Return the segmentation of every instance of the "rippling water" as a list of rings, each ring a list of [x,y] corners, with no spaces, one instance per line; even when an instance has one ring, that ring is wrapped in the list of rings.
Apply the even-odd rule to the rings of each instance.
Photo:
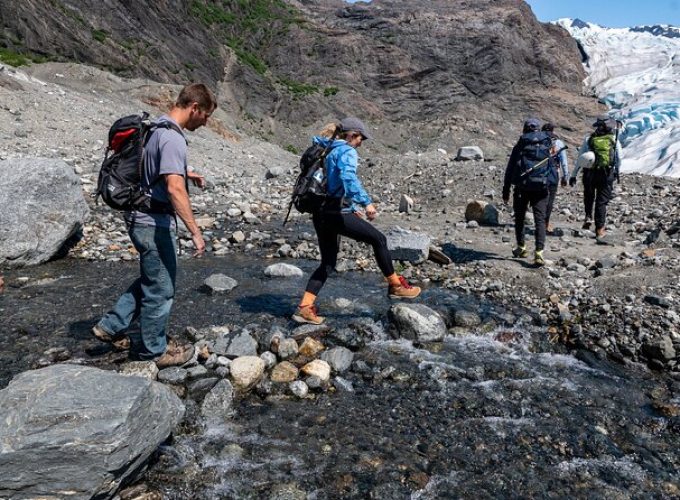
[[[342,376],[353,384],[354,392],[325,392],[303,402],[275,395],[265,398],[252,394],[236,401],[237,415],[220,425],[208,425],[198,417],[196,404],[188,400],[188,420],[151,466],[146,479],[167,498],[420,498],[671,498],[680,494],[680,420],[665,417],[654,409],[652,395],[670,400],[671,379],[613,365],[582,352],[578,359],[548,344],[541,330],[522,322],[472,335],[447,338],[443,344],[416,347],[405,341],[378,341],[356,353],[354,366]],[[2,387],[14,373],[29,367],[48,347],[65,346],[88,363],[100,356],[86,331],[136,273],[134,264],[98,264],[64,261],[43,267],[9,273],[10,289],[0,299],[2,322]],[[183,262],[178,299],[171,324],[175,332],[189,325],[199,327],[214,324],[241,326],[251,322],[292,326],[288,319],[305,280],[271,280],[260,274],[268,262],[234,257]],[[376,275],[357,273],[334,279],[324,291],[321,304],[334,326],[345,326],[358,315],[381,321],[388,306],[383,283]],[[430,286],[421,301],[440,310],[463,302],[478,309],[485,320],[507,318],[507,310]],[[202,279],[214,272],[226,272],[241,283],[229,296],[211,296],[201,292]],[[349,310],[335,306],[332,299],[344,297],[354,304]],[[22,274],[29,278],[23,287],[15,285]],[[309,272],[315,263],[304,262],[300,264]]]

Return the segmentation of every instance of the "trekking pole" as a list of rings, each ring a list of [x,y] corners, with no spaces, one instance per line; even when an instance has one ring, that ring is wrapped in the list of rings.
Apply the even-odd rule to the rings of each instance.
[[[529,174],[542,166],[548,161],[553,158],[555,158],[563,151],[569,148],[566,145],[561,148],[557,152],[542,160],[532,167],[520,175],[520,177],[523,177]]]
[[[289,204],[286,216],[284,219],[282,226],[285,226],[288,220],[292,209],[293,203],[292,199],[291,202]]]

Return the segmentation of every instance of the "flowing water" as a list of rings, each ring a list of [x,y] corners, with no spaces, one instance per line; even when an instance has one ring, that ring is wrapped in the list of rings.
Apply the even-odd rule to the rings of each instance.
[[[448,338],[441,345],[417,346],[402,340],[379,340],[358,351],[352,368],[342,376],[354,390],[330,391],[302,401],[273,394],[265,398],[253,393],[236,401],[236,417],[218,425],[201,421],[195,402],[187,401],[187,419],[172,441],[162,446],[145,479],[168,499],[193,498],[414,498],[672,498],[680,496],[680,417],[661,411],[658,401],[677,406],[677,382],[660,375],[609,363],[582,352],[576,358],[545,341],[543,334],[520,314],[431,286],[423,295],[421,302],[441,310],[461,304],[476,308],[485,321],[484,333]],[[66,260],[35,268],[6,273],[10,286],[0,300],[2,323],[0,388],[16,373],[35,365],[50,347],[67,348],[73,358],[103,366],[116,361],[89,338],[88,329],[136,273],[135,263],[89,263]],[[238,327],[250,323],[291,327],[289,317],[305,279],[266,279],[260,272],[269,262],[241,257],[210,258],[182,261],[178,296],[171,323],[173,330],[222,324]],[[347,273],[329,281],[320,306],[337,329],[359,319],[381,322],[389,305],[381,279],[374,274]],[[213,272],[223,272],[239,280],[239,286],[227,296],[210,296],[199,285]],[[332,299],[347,298],[352,305],[340,309]],[[308,272],[315,263],[297,262]],[[511,318],[516,318],[515,326],[502,325]]]

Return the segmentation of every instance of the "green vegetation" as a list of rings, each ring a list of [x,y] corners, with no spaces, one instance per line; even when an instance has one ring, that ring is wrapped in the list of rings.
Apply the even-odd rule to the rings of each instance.
[[[190,5],[189,10],[190,14],[200,20],[204,24],[209,27],[218,24],[228,24],[233,23],[236,19],[234,15],[226,11],[219,5],[214,5],[198,0],[193,0]]]
[[[15,67],[27,65],[31,62],[30,58],[26,56],[12,51],[4,48],[0,48],[0,61],[8,65]]]
[[[108,33],[104,30],[93,29],[91,33],[92,33],[92,37],[99,42],[102,43],[105,41],[108,36]]]
[[[326,87],[323,92],[324,96],[327,97],[335,95],[339,92],[339,89],[336,87],[331,86],[333,87]]]
[[[287,151],[292,153],[293,154],[298,155],[299,153],[298,149],[294,146],[290,144],[287,144],[284,149]]]
[[[279,78],[279,82],[287,88],[289,92],[300,96],[309,95],[320,91],[319,87],[315,85],[298,82],[288,79],[284,77]]]

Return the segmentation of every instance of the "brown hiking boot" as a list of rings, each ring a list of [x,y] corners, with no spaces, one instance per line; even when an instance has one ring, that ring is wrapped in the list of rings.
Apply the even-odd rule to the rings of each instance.
[[[421,293],[421,288],[416,286],[411,286],[406,280],[403,276],[399,276],[400,285],[390,285],[388,289],[388,297],[392,299],[396,299],[407,298],[409,299],[417,297]]]
[[[298,306],[295,313],[291,316],[293,320],[299,323],[305,323],[317,325],[321,324],[325,321],[325,317],[319,316],[317,313],[317,308],[313,305],[309,305],[307,306]]]
[[[118,350],[128,350],[130,347],[130,340],[126,335],[122,334],[116,335],[112,335],[108,333],[98,325],[95,325],[91,330],[93,335],[100,341],[112,344],[112,346]]]
[[[180,366],[185,364],[193,357],[195,349],[193,345],[189,344],[182,345],[177,344],[168,346],[165,353],[154,361],[159,369],[160,369],[172,366]]]
[[[553,225],[549,223],[546,223],[546,232],[549,233],[553,233],[554,229]]]
[[[602,238],[606,235],[606,231],[604,227],[602,227],[596,229],[596,237],[598,238]]]

